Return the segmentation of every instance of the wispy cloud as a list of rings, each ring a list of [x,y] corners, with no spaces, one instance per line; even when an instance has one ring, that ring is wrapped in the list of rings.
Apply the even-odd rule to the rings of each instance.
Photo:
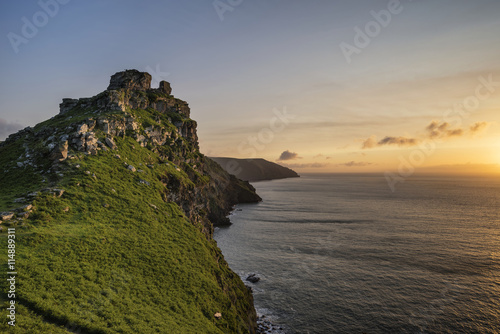
[[[348,162],[335,165],[337,166],[354,167],[362,167],[369,166],[373,165],[373,163],[367,162],[361,162],[352,161]]]
[[[293,164],[287,163],[282,163],[283,166],[290,168],[321,168],[326,167],[330,164],[322,163],[291,163]]]
[[[285,150],[287,151],[282,152],[279,158],[278,157],[278,161],[284,161],[291,160],[299,158],[298,153],[292,152],[289,151],[289,150]]]
[[[476,122],[469,127],[469,131],[473,134],[479,133],[485,130],[489,127],[491,123],[489,122]]]
[[[4,119],[0,118],[0,140],[2,140],[9,136],[11,134],[23,128],[23,125],[13,122],[9,122]]]
[[[468,134],[473,135],[481,132],[487,129],[490,124],[489,122],[478,122],[474,123],[467,128],[460,128],[462,127],[452,128],[449,123],[432,120],[425,128],[425,135],[419,137],[421,138],[415,138],[387,136],[377,142],[376,136],[371,136],[362,142],[362,149],[369,149],[377,147],[389,145],[406,146],[414,146],[419,144],[423,139],[442,139],[454,137],[460,137]]]
[[[413,146],[418,144],[420,141],[414,138],[398,137],[387,136],[379,141],[376,140],[376,136],[372,136],[362,142],[362,149],[368,149],[376,147],[388,145],[407,146]]]

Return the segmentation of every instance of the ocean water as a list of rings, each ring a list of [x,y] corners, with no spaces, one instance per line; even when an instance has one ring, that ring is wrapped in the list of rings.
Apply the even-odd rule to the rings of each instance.
[[[232,226],[216,229],[215,238],[230,266],[244,279],[252,272],[261,278],[257,284],[246,283],[253,287],[257,311],[283,327],[286,333],[500,333],[500,179],[476,177],[410,177],[392,192],[382,175],[305,175],[300,178],[253,183],[263,200],[260,204],[238,205],[231,216]]]

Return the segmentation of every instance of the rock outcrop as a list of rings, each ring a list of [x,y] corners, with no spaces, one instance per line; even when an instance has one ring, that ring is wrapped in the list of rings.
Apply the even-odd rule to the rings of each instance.
[[[230,327],[232,332],[255,333],[256,317],[251,294],[237,275],[230,270],[212,238],[214,226],[229,224],[227,216],[234,204],[245,202],[257,202],[261,200],[251,185],[227,173],[217,164],[200,153],[195,121],[190,118],[190,109],[188,103],[174,97],[169,83],[162,80],[158,88],[151,88],[151,75],[133,69],[113,74],[107,90],[93,97],[76,99],[63,98],[58,115],[33,127],[26,128],[0,142],[0,182],[2,189],[0,196],[0,223],[27,228],[59,223],[78,226],[80,222],[97,217],[102,217],[83,233],[91,233],[96,226],[108,231],[106,220],[126,214],[126,222],[114,222],[120,229],[135,228],[157,224],[156,230],[168,229],[168,240],[193,240],[195,245],[175,244],[176,252],[168,253],[169,245],[164,246],[172,263],[163,263],[184,276],[191,267],[182,268],[182,263],[174,257],[182,253],[183,261],[199,265],[212,277],[206,282],[219,297],[218,301],[206,299],[205,308],[197,320],[209,314],[208,326],[215,326],[223,332]],[[52,312],[59,309],[58,301],[44,301],[43,305],[39,303],[34,290],[33,297],[24,294],[24,303],[45,317],[52,317],[58,326],[65,318]],[[148,263],[129,263],[127,254],[120,254],[123,267],[141,265],[152,273],[159,269],[148,267]],[[213,314],[224,309],[220,323],[212,324]],[[75,275],[75,272],[66,272],[64,267],[59,271],[60,277]],[[202,258],[187,258],[192,251],[203,253]],[[28,287],[35,286],[36,278],[26,277]],[[168,310],[174,317],[178,306],[174,303]],[[90,239],[78,237],[75,242],[86,244]],[[107,240],[96,241],[105,250]],[[132,245],[136,252],[141,252],[143,246]],[[218,303],[216,310],[208,309],[211,303]],[[186,294],[191,294],[195,285],[187,287]],[[30,245],[35,248],[40,241],[33,241]],[[91,268],[100,268],[98,263],[93,263]],[[36,232],[31,238],[39,240]],[[85,251],[87,246],[74,250]],[[154,235],[147,241],[154,243]],[[99,319],[101,313],[92,315]],[[142,207],[134,211],[134,205]],[[121,211],[112,211],[119,206]]]
[[[117,90],[121,89],[132,90],[144,90],[150,89],[152,77],[149,73],[144,72],[140,72],[136,70],[126,70],[126,71],[115,73],[111,78],[110,83],[107,90]]]

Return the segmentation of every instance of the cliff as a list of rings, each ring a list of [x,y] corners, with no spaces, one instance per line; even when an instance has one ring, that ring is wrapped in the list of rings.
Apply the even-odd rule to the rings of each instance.
[[[213,160],[219,164],[226,171],[242,180],[253,182],[254,181],[270,180],[288,178],[299,177],[299,175],[294,171],[290,169],[263,159],[238,159],[232,158],[210,157]]]
[[[113,74],[108,89],[91,98],[63,99],[58,115],[32,128],[21,130],[0,144],[0,222],[2,248],[7,249],[6,228],[15,228],[18,242],[16,251],[18,271],[16,297],[18,322],[16,329],[41,333],[136,333],[159,332],[186,333],[255,333],[256,317],[251,293],[236,274],[231,271],[212,237],[214,225],[228,224],[227,214],[235,203],[261,201],[251,185],[232,176],[199,152],[195,121],[190,118],[190,108],[186,102],[174,97],[169,83],[162,81],[159,88],[150,89],[151,75],[134,70]]]

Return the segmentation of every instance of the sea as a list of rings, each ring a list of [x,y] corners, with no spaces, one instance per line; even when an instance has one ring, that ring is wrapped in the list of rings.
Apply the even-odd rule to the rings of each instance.
[[[308,174],[295,178],[252,183],[263,200],[260,204],[238,204],[230,217],[232,226],[216,229],[215,238],[230,266],[253,290],[257,313],[283,329],[275,333],[355,334],[396,333],[500,333],[500,178],[463,176],[410,176],[392,191],[383,175],[321,174]],[[261,279],[256,284],[245,280],[252,273]]]

